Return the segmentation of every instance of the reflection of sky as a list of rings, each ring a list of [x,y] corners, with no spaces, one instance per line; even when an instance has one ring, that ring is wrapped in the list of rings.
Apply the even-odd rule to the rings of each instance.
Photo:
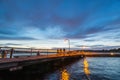
[[[120,47],[120,36],[119,38],[120,32],[120,8],[119,10],[120,5],[120,1],[118,0],[91,0],[93,1],[85,0],[0,0],[0,46],[11,46],[32,47],[47,48],[64,47],[68,47],[68,46],[65,42],[64,44],[64,39],[67,38],[71,40],[71,47],[74,48],[80,48],[83,46],[85,46],[90,49],[103,49],[116,48]]]

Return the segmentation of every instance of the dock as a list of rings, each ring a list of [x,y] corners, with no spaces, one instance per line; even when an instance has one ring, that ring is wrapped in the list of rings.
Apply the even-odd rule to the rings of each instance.
[[[108,53],[110,54],[106,53],[108,54],[98,54],[90,52],[91,53],[87,52],[83,52],[72,50],[74,51],[64,51],[60,50],[59,52],[59,50],[45,49],[44,50],[36,49],[16,48],[12,49],[14,48],[1,48],[2,59],[1,57],[0,60],[0,70],[5,70],[12,71],[21,70],[25,68],[33,65],[40,64],[45,65],[41,67],[45,68],[44,67],[49,65],[50,66],[56,65],[56,63],[61,63],[59,62],[63,63],[65,61],[71,61],[69,60],[85,57],[120,57],[120,54]],[[21,55],[18,56],[14,56],[14,54],[19,54],[17,53],[21,53]],[[22,54],[26,54],[24,53],[28,53],[31,55],[23,55]],[[9,57],[6,57],[6,54],[9,54]],[[36,55],[32,55],[30,54],[34,54]]]

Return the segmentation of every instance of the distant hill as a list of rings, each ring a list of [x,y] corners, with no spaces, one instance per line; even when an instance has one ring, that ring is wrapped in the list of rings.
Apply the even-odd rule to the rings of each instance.
[[[120,48],[115,49],[105,50],[104,49],[102,50],[85,50],[83,51],[92,52],[119,52],[120,54]],[[82,51],[84,50],[79,50]]]

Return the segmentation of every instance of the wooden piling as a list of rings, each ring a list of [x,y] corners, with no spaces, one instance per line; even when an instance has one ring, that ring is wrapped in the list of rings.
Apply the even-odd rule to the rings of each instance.
[[[13,47],[10,52],[10,58],[12,58],[14,50]]]
[[[7,51],[3,50],[2,52],[2,56],[0,57],[4,58],[7,58]]]
[[[32,47],[31,49],[31,57],[32,55]]]
[[[40,55],[40,51],[38,51],[37,54],[38,57]]]

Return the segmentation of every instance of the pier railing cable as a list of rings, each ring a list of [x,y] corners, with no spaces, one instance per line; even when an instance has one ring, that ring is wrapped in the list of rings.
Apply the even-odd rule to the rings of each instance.
[[[9,55],[9,58],[14,58],[14,54],[18,54],[20,53],[19,57],[20,56],[25,56],[22,54],[26,53],[24,54],[29,54],[29,56],[35,56],[35,55],[32,54],[36,54],[36,56],[37,56],[41,54],[46,55],[48,56],[50,52],[51,53],[57,53],[57,50],[55,49],[42,49],[28,48],[24,48],[10,47],[0,47],[0,52],[1,58],[8,58]],[[15,55],[15,56],[16,56],[17,55]]]

